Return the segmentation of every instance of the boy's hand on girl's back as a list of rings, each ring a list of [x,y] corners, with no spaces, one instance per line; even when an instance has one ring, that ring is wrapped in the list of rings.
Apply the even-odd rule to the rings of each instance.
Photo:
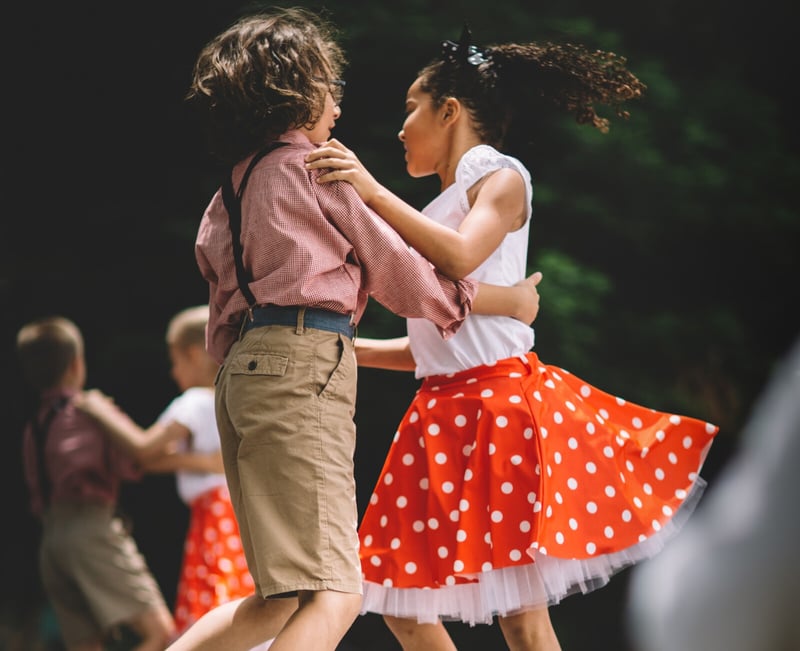
[[[75,407],[88,414],[94,416],[101,413],[107,413],[112,410],[117,413],[118,408],[112,398],[108,396],[98,389],[91,389],[77,393],[73,399],[73,403]]]

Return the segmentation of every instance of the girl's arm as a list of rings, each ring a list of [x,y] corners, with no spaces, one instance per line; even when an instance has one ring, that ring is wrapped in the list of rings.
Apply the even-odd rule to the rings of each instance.
[[[354,345],[357,362],[359,366],[401,371],[414,371],[416,366],[409,344],[408,336],[390,339],[374,339],[357,337]]]
[[[506,234],[522,226],[526,217],[526,198],[524,182],[519,173],[511,169],[499,169],[478,182],[472,193],[472,207],[457,231],[434,222],[405,202],[375,180],[352,151],[333,138],[326,145],[311,152],[306,159],[308,168],[330,168],[334,171],[319,175],[318,182],[322,183],[343,180],[352,184],[365,203],[395,229],[408,244],[429,260],[445,275],[454,280],[462,279],[474,271],[499,245]]]
[[[189,438],[191,430],[176,422],[156,423],[146,430],[138,425],[114,403],[114,400],[97,389],[93,389],[77,394],[74,400],[75,406],[91,416],[100,423],[115,443],[137,459],[140,463],[145,464],[155,456],[161,454],[165,447],[175,441]]]

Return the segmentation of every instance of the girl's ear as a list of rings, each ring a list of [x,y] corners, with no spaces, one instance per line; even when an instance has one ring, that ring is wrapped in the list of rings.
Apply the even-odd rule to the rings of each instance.
[[[460,115],[462,108],[460,101],[457,99],[452,97],[448,97],[443,104],[441,108],[440,113],[443,124],[448,125],[455,123]]]

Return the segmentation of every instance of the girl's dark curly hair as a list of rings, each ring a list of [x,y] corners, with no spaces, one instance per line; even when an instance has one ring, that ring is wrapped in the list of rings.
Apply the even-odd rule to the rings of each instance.
[[[630,116],[622,107],[624,102],[641,96],[646,87],[635,75],[625,68],[626,60],[614,53],[597,50],[591,51],[580,45],[550,43],[506,44],[491,46],[483,50],[460,43],[446,42],[443,46],[443,55],[420,70],[421,88],[432,96],[434,106],[439,107],[448,96],[459,99],[470,114],[483,140],[498,149],[523,143],[510,140],[529,142],[536,127],[537,111],[547,107],[554,107],[572,114],[578,123],[591,125],[603,132],[608,132],[609,119],[598,116],[596,105],[607,105],[622,119]],[[461,41],[470,36],[466,28]]]
[[[205,131],[211,153],[227,164],[233,164],[276,139],[287,130],[312,125],[321,117],[330,80],[340,77],[346,61],[344,52],[334,39],[335,29],[322,18],[302,8],[289,8],[243,17],[207,44],[200,53],[194,67],[192,80],[186,98],[196,111]]]

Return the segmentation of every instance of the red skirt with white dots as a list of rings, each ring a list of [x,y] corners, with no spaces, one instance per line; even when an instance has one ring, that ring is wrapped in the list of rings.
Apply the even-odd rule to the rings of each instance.
[[[453,374],[426,377],[400,424],[359,529],[365,589],[362,611],[433,622],[440,619],[489,624],[493,617],[551,605],[574,592],[588,592],[603,585],[620,569],[656,554],[691,513],[705,485],[698,474],[718,427],[709,423],[636,405],[597,389],[563,369],[541,363],[535,353],[513,358]]]
[[[219,486],[202,494],[192,502],[189,526],[184,546],[184,553],[178,586],[175,613],[176,630],[181,633],[208,611],[226,602],[254,594],[255,584],[248,570],[237,522],[227,487]]]

